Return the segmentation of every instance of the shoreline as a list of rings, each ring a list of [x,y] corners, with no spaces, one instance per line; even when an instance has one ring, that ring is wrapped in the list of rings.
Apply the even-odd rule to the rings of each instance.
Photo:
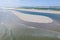
[[[30,9],[15,9],[18,10],[28,11],[37,12],[48,13],[56,14],[60,14],[60,11],[50,10],[42,10]]]

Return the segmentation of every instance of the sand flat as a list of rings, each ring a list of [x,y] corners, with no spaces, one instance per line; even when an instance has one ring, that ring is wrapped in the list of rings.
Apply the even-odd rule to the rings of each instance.
[[[52,23],[54,21],[50,18],[45,16],[42,16],[38,15],[40,16],[36,15],[24,14],[20,12],[17,12],[13,11],[16,16],[24,21],[31,22],[42,23]]]

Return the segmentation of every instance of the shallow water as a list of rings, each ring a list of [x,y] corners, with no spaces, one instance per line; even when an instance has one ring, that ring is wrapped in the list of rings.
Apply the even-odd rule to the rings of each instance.
[[[7,10],[0,10],[0,40],[60,40],[60,32],[52,31],[40,28],[29,28],[31,27],[33,26],[29,26],[22,23],[25,21],[23,21],[14,15],[11,11]]]

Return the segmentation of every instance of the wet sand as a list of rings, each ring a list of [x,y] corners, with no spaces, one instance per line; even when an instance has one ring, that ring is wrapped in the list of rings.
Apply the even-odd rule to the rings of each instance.
[[[48,26],[52,28],[51,26],[53,25],[54,26],[54,25],[57,26],[57,24],[54,24],[54,23],[57,23],[54,21],[54,23],[52,23],[52,25],[49,23],[48,25],[47,24],[45,25],[46,24],[34,23],[34,22],[27,22],[27,21],[24,21],[22,20],[19,17],[14,14],[15,13],[8,10],[0,10],[0,40],[60,40],[60,32],[53,31],[45,29],[47,25]],[[44,29],[40,28],[43,27]],[[51,25],[51,26],[49,26],[49,24]],[[33,27],[35,27],[34,29]],[[55,28],[55,27],[52,27]],[[44,25],[42,26],[42,25]],[[18,14],[18,13],[17,13]],[[41,27],[40,26],[41,26]],[[47,28],[48,28],[48,27]],[[60,28],[59,28],[60,29]]]
[[[54,20],[52,23],[45,23],[47,24],[43,23],[39,23],[33,22],[28,22],[21,19],[16,15],[21,13],[20,12],[18,13],[17,12],[18,11],[13,12],[6,10],[1,10],[0,13],[0,40],[60,40],[60,32],[57,32],[60,31],[60,27],[59,29],[60,26],[56,24],[58,24],[58,22]],[[59,31],[52,31],[54,30],[58,30]],[[46,30],[49,29],[51,30]],[[14,11],[13,9],[12,11]],[[16,13],[18,14],[14,14]],[[59,27],[58,28],[58,26],[59,26]]]

